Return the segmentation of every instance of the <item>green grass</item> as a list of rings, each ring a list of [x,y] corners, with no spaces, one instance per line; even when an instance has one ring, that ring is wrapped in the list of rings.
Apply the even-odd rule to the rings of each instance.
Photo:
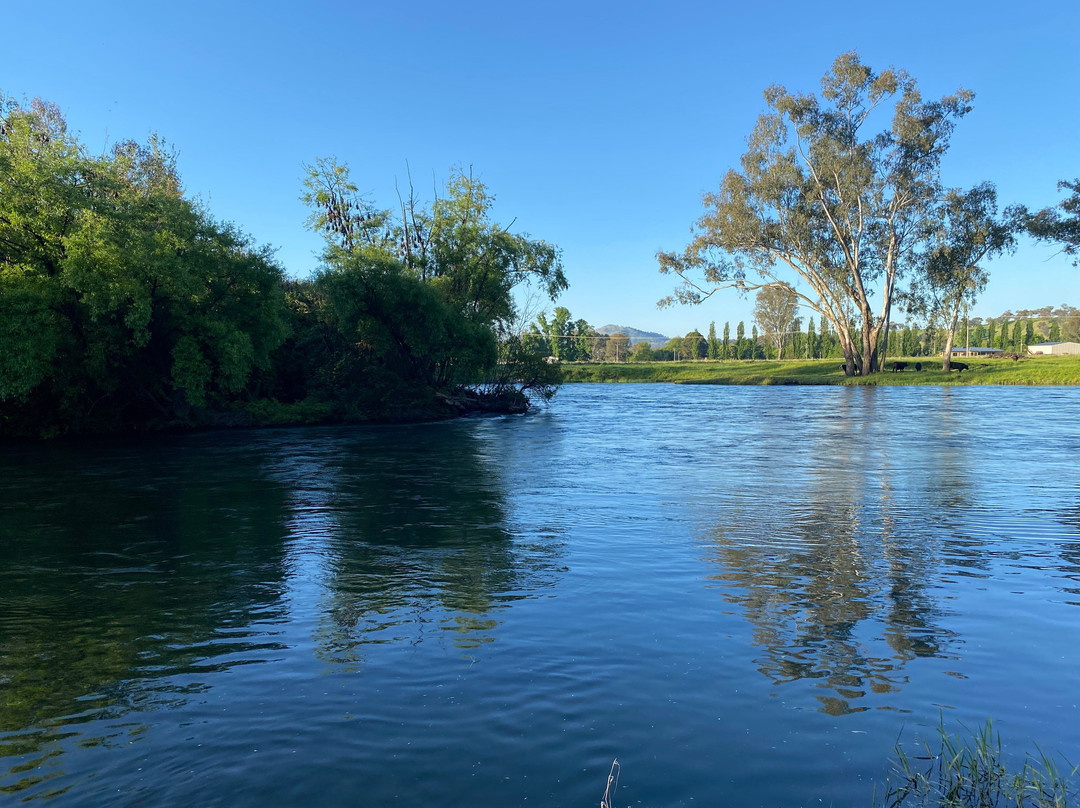
[[[887,782],[882,807],[922,806],[941,808],[1066,808],[1076,796],[1076,767],[1039,751],[1037,756],[1028,755],[1020,766],[1009,769],[1003,761],[1000,736],[994,732],[992,722],[988,721],[982,728],[964,738],[947,734],[943,727],[939,727],[936,748],[926,744],[919,754],[909,755],[898,742],[895,748],[896,758],[893,763],[893,773]]]
[[[864,378],[859,377],[847,378],[840,369],[841,359],[776,361],[721,361],[620,363],[567,363],[562,366],[566,382],[666,382],[700,384],[757,385],[883,385],[902,386],[925,385],[1080,385],[1080,356],[1022,358],[1018,361],[1003,359],[961,359],[970,367],[966,372],[941,372],[941,358],[900,358],[910,364],[906,371],[880,373]],[[922,372],[913,371],[916,361],[923,364]]]
[[[897,741],[891,773],[885,783],[883,800],[877,797],[876,788],[871,803],[875,808],[1065,808],[1076,805],[1079,767],[1070,765],[1063,757],[1047,755],[1039,749],[1037,755],[1028,754],[1020,765],[1009,768],[1003,760],[1000,736],[995,731],[990,720],[974,734],[964,728],[966,736],[950,735],[939,725],[937,742],[933,747],[928,743],[911,755]],[[617,759],[612,762],[600,808],[615,808],[614,795],[617,790],[621,768]]]

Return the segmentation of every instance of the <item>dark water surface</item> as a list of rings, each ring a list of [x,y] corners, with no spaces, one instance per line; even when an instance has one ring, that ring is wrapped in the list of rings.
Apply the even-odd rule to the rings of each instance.
[[[0,803],[45,799],[62,806],[585,806],[598,804],[612,757],[623,764],[619,806],[868,805],[899,733],[912,745],[945,725],[978,727],[991,715],[1012,756],[1040,747],[1080,759],[1080,389],[774,388],[579,385],[564,387],[549,410],[532,416],[403,427],[227,432],[148,441],[0,448]]]

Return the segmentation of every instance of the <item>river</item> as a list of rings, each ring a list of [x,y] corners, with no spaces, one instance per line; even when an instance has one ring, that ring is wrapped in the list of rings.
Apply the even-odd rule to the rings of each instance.
[[[0,797],[63,806],[596,806],[614,757],[621,761],[618,806],[867,806],[887,774],[895,741],[914,748],[944,727],[977,729],[991,716],[1011,760],[1039,747],[1080,763],[1080,388],[720,387],[657,385],[568,385],[538,414],[408,426],[261,430],[0,448]]]

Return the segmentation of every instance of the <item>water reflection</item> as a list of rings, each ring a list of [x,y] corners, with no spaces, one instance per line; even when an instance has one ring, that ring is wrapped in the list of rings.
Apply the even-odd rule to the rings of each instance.
[[[210,675],[281,651],[272,626],[282,618],[283,550],[286,492],[260,474],[261,453],[202,450],[168,442],[155,448],[38,448],[7,451],[0,481],[0,639],[0,755],[20,759],[10,774],[32,771],[5,788],[18,791],[38,783],[44,761],[59,755],[69,737],[85,748],[109,743],[117,734],[128,740],[140,733],[139,723],[114,723],[126,714],[176,708],[207,687]]]
[[[787,430],[780,440],[789,442],[779,472],[769,476],[768,496],[728,498],[722,520],[708,529],[707,557],[721,569],[711,579],[720,584],[727,601],[740,607],[754,627],[754,641],[763,650],[755,665],[777,685],[798,680],[816,680],[818,709],[833,716],[870,709],[863,697],[896,691],[907,682],[906,666],[917,657],[952,657],[961,639],[945,623],[951,613],[937,582],[945,566],[987,567],[986,556],[964,532],[962,508],[971,495],[970,468],[951,408],[943,405],[920,430],[910,430],[910,423],[854,417],[849,411],[853,398],[837,398],[828,412],[811,413],[795,434]],[[915,452],[922,456],[923,475],[910,473]],[[877,392],[859,391],[859,408]]]
[[[303,509],[294,515],[292,549],[298,569],[304,567],[301,556],[317,557],[320,575],[316,653],[327,662],[353,666],[363,661],[366,644],[419,644],[430,638],[450,637],[453,646],[466,650],[493,641],[500,610],[551,581],[554,545],[525,545],[508,527],[507,488],[501,463],[489,459],[490,445],[477,434],[480,424],[468,421],[460,423],[366,430],[322,448],[292,455],[287,465],[303,464],[305,480],[317,480],[319,484],[299,486]],[[277,468],[277,475],[295,476],[295,468]]]
[[[146,716],[183,708],[215,686],[227,670],[288,657],[298,646],[337,666],[357,666],[370,644],[415,645],[434,637],[459,653],[494,641],[501,610],[551,580],[550,545],[519,541],[508,528],[505,485],[497,464],[489,460],[475,422],[397,429],[292,430],[166,439],[145,445],[6,448],[0,484],[0,751],[9,764],[0,791],[48,797],[51,778],[63,778],[65,756],[73,750],[128,743],[144,736]],[[314,627],[299,636],[288,627],[293,622]]]

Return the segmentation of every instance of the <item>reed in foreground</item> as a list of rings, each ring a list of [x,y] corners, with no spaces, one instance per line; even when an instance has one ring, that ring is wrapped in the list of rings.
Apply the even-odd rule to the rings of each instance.
[[[925,744],[924,754],[910,755],[897,743],[893,775],[887,780],[884,798],[880,803],[875,797],[874,805],[889,808],[928,806],[940,808],[1065,808],[1077,798],[1076,774],[1079,768],[1040,752],[1036,756],[1028,755],[1019,770],[1011,770],[1003,763],[1000,737],[989,721],[969,739],[951,736],[940,726],[938,748]]]

